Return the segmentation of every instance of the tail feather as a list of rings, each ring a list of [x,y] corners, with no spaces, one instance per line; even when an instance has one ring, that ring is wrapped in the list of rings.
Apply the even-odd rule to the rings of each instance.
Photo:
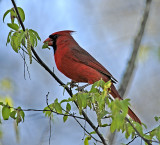
[[[112,83],[111,88],[111,93],[110,94],[116,99],[117,98],[121,100],[123,100],[120,96],[114,85]],[[142,124],[140,120],[133,111],[129,108],[128,109],[128,115],[135,121],[141,124]]]

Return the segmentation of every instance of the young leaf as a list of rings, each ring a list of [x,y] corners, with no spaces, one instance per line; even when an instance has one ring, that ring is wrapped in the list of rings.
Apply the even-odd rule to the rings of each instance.
[[[14,21],[17,16],[17,15],[14,8],[12,8],[10,12],[11,22],[12,23],[14,23]]]
[[[64,99],[59,103],[62,104],[64,102],[69,102],[68,99]]]
[[[18,125],[22,120],[20,115],[17,111],[17,115],[16,119],[17,127]]]
[[[90,132],[90,134],[97,134],[95,133],[97,132],[94,131]]]
[[[89,142],[87,136],[84,141],[84,145],[89,145]]]
[[[6,45],[7,47],[7,45],[10,41],[11,37],[11,35],[13,31],[11,30],[8,35]]]
[[[43,111],[43,112],[45,115],[46,116],[50,117],[52,112],[50,111]],[[53,108],[53,104],[50,104],[48,108],[48,106],[43,109],[44,110],[52,110]]]
[[[11,118],[16,119],[16,118],[15,114],[16,116],[16,111],[12,111],[10,114],[10,116]]]
[[[66,110],[68,113],[71,109],[71,106],[68,102],[66,106]]]
[[[24,111],[21,110],[20,113],[21,117],[22,117],[24,123],[24,119],[25,115]]]
[[[17,7],[19,13],[22,21],[23,23],[25,19],[25,14],[22,8],[21,7]]]
[[[65,123],[68,118],[68,116],[66,115],[63,116],[63,120]]]
[[[39,40],[41,41],[41,39],[37,32],[31,29],[29,29],[29,32],[32,32],[38,39]]]
[[[11,109],[7,106],[5,105],[2,109],[2,115],[4,120],[8,120],[8,119],[10,115]]]
[[[15,31],[11,37],[11,45],[14,51],[18,53],[18,51],[20,48],[21,43],[25,36],[25,33],[22,31],[17,32],[19,31],[16,32]]]
[[[48,46],[48,42],[45,42],[42,47],[42,49],[44,49],[48,48],[50,51],[50,48]],[[65,91],[65,88],[64,89]]]
[[[4,21],[4,20],[7,14],[11,12],[13,10],[10,9],[6,11],[3,16],[3,23]]]
[[[113,120],[111,126],[110,127],[110,131],[113,133],[117,128],[117,124],[115,120]]]
[[[156,122],[160,120],[160,117],[156,116],[154,118]]]
[[[37,46],[37,38],[35,34],[30,30],[32,29],[29,29],[28,32],[30,40],[32,46],[35,47]]]
[[[12,29],[16,31],[18,31],[19,27],[17,24],[13,23],[7,23],[8,26]]]
[[[54,107],[57,113],[62,113],[62,108],[60,104],[59,102],[58,104],[58,100],[57,98],[54,102]]]
[[[110,126],[108,124],[105,124],[101,125],[101,127],[105,127]]]
[[[84,141],[84,145],[89,145],[89,140],[91,140],[91,137],[89,136],[87,136]]]

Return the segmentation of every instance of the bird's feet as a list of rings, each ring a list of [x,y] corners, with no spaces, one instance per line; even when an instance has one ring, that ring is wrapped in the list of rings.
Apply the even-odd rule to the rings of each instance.
[[[70,88],[78,87],[78,86],[75,81],[71,80],[72,81],[68,84],[70,84]]]
[[[85,84],[87,85],[79,86],[77,88],[78,92],[85,92],[84,88],[90,85],[91,84]]]
[[[76,84],[76,82],[72,80],[70,83],[70,88],[78,87],[75,89],[79,91],[77,92],[85,92],[84,88],[88,86],[89,84],[84,85],[82,86],[78,86],[78,84]]]

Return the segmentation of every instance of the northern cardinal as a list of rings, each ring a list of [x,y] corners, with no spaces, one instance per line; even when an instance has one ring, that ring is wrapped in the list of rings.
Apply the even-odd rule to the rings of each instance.
[[[102,79],[106,82],[110,80],[111,80],[112,84],[111,85],[111,90],[110,94],[115,98],[122,100],[122,99],[119,94],[114,85],[117,81],[108,70],[104,67],[93,57],[85,50],[79,46],[79,45],[70,34],[75,31],[65,30],[63,30],[65,31],[59,31],[52,34],[44,41],[44,43],[48,42],[48,46],[52,46],[54,50],[54,56],[57,68],[61,72],[66,76],[71,79],[75,82],[82,82],[92,84],[97,81],[101,79]],[[130,108],[129,107],[128,114],[134,121],[135,121],[141,124],[140,120]]]

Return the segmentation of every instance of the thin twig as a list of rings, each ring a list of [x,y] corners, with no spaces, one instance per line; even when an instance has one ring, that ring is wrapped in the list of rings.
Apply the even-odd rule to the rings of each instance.
[[[26,81],[25,74],[25,66],[26,66],[29,78],[31,80],[29,69],[29,68],[25,59],[24,50],[23,52],[23,56],[19,51],[19,53],[24,61],[24,78]]]
[[[133,142],[136,138],[141,137],[137,135],[133,138],[133,139],[126,144],[127,145],[128,145]],[[149,140],[147,141],[154,142],[160,144],[160,142],[158,141],[153,140]],[[147,134],[153,131],[153,130],[149,131],[144,134]]]
[[[103,142],[98,140],[90,134],[83,125],[79,122],[77,118],[74,119],[78,122],[77,123],[81,126],[81,129],[82,127],[84,131],[92,138],[97,142],[101,143]],[[84,137],[83,136],[83,138],[84,138]]]
[[[24,52],[29,55],[27,51],[22,47],[21,48],[23,51]],[[38,63],[39,63],[37,59],[32,55],[32,58]],[[26,48],[25,45],[24,47]]]
[[[85,125],[84,128],[80,122],[79,122],[77,118],[79,117],[75,116],[77,117],[73,117],[76,115],[73,113],[71,113],[62,108],[62,110],[66,112],[66,113],[71,115],[82,128],[83,128],[84,132],[85,132],[92,138],[97,142],[103,143],[102,142],[98,140],[94,137],[85,129],[86,127]],[[49,105],[48,102],[49,91],[46,96],[46,101],[47,105],[51,111],[52,111],[52,110]],[[83,118],[85,120],[85,124],[86,124],[86,120]],[[65,113],[64,116],[66,115]]]
[[[34,55],[38,61],[41,66],[57,81],[62,87],[64,84],[49,68],[41,59],[36,52],[32,46],[31,45],[31,49]],[[97,134],[103,143],[104,145],[108,145],[107,144],[103,136],[99,131],[100,130],[96,130],[96,127],[93,123],[89,118],[85,112],[83,111],[82,110],[82,115],[83,115],[87,122],[93,129],[94,130],[95,130]],[[16,12],[19,19],[20,24],[22,27],[23,31],[25,31],[25,28],[19,13],[15,2],[14,0],[11,0],[15,9]],[[71,95],[73,95],[71,90],[67,87],[65,87],[66,90],[71,97],[73,96]],[[75,102],[74,102],[77,107],[78,109],[78,104]]]
[[[50,124],[49,129],[50,129],[49,134],[49,145],[50,145],[51,141],[51,132],[52,134],[51,129],[51,114],[49,120],[49,126]]]
[[[152,145],[150,140],[147,139],[142,136],[139,132],[130,121],[127,117],[125,118],[128,123],[130,124],[137,134],[137,135],[141,137],[141,139],[149,145]]]
[[[49,134],[49,145],[50,145],[51,137],[51,115],[50,113],[49,122],[49,126],[50,124],[49,129],[50,129]],[[46,96],[46,101],[47,105],[50,110],[51,112],[52,110],[49,105],[48,102],[49,91]]]

